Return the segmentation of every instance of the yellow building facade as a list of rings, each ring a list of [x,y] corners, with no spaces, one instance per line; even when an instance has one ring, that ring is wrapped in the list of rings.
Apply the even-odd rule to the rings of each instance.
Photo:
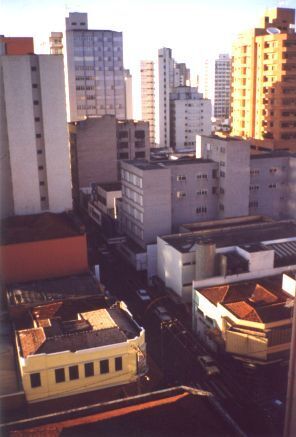
[[[76,320],[62,320],[57,312],[49,319],[42,318],[44,313],[42,306],[38,307],[39,312],[32,312],[35,327],[16,331],[16,341],[20,372],[24,391],[28,402],[36,402],[110,387],[134,382],[146,372],[146,352],[145,333],[144,329],[138,326],[122,302],[119,307],[110,309],[107,308],[78,313]]]
[[[267,11],[261,22],[261,27],[241,34],[233,45],[232,66],[231,119],[232,135],[257,140],[257,145],[261,144],[270,148],[288,148],[296,150],[296,36],[294,27],[295,23],[295,9],[276,8]]]

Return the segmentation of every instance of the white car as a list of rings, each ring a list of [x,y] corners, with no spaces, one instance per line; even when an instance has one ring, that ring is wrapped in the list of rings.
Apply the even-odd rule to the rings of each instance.
[[[169,314],[165,307],[161,306],[156,306],[156,308],[154,310],[154,314],[162,321],[171,321],[172,319],[172,318]]]
[[[140,299],[144,302],[149,302],[151,301],[151,297],[148,292],[144,289],[140,289],[136,290],[136,293]]]
[[[220,374],[220,371],[215,362],[209,355],[203,355],[205,356],[200,356],[197,358],[199,363],[208,376],[211,376]]]

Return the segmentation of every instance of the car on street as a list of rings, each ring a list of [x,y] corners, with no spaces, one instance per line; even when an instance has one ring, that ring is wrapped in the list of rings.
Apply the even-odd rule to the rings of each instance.
[[[153,312],[157,316],[160,321],[165,322],[172,321],[172,318],[164,306],[156,306]]]
[[[204,371],[208,376],[212,376],[220,374],[220,371],[215,362],[209,355],[205,355],[201,356],[197,356],[199,357],[197,359],[199,363]]]
[[[139,297],[142,302],[146,302],[147,303],[151,301],[151,297],[148,292],[147,290],[143,289],[137,289],[136,292],[137,296]]]

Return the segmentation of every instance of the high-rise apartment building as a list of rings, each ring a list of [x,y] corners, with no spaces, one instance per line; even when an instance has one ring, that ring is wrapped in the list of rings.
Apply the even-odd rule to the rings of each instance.
[[[176,63],[172,57],[172,50],[169,48],[163,48],[158,50],[159,85],[159,120],[160,146],[162,147],[171,148],[170,131],[170,94],[176,86],[180,86],[189,85],[190,81],[190,71],[184,63]]]
[[[125,118],[129,120],[133,119],[133,111],[132,92],[132,74],[131,74],[129,69],[125,69],[124,71],[125,95],[125,103],[126,111]]]
[[[232,134],[246,138],[253,138],[257,140],[264,140],[269,139],[270,147],[275,148],[295,148],[296,133],[296,89],[295,85],[296,81],[295,71],[296,65],[296,36],[294,28],[295,22],[295,9],[277,8],[267,11],[263,19],[260,27],[240,35],[233,47],[231,116]]]
[[[228,54],[220,54],[218,59],[215,60],[215,83],[214,106],[214,116],[218,119],[224,120],[229,118],[230,108],[230,98],[231,76],[231,60]]]
[[[196,141],[196,135],[211,135],[211,101],[207,99],[204,99],[202,94],[197,92],[196,88],[188,86],[180,86],[174,88],[174,91],[170,93],[170,129],[171,147],[175,150],[183,150],[187,148],[195,151]]]
[[[154,67],[154,61],[141,61],[141,99],[142,119],[149,122],[149,126],[150,140],[151,147],[155,147],[155,90]]]
[[[107,114],[114,115],[119,119],[124,119],[126,114],[125,97],[125,86],[123,60],[122,32],[118,32],[107,30],[92,30],[88,29],[88,21],[86,13],[70,13],[66,20],[66,36],[67,58],[68,85],[69,91],[69,115],[71,121],[83,120],[86,116],[101,116]]]
[[[45,211],[57,212],[72,209],[71,182],[67,127],[63,60],[61,56],[41,55],[31,55],[7,56],[0,56],[0,132],[1,216],[33,214]]]
[[[50,54],[55,55],[62,55],[63,53],[63,33],[61,32],[51,32],[51,34],[49,38],[50,52]]]

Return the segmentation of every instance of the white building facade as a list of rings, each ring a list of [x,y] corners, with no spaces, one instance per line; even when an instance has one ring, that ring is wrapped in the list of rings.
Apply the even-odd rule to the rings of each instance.
[[[0,146],[2,159],[0,161],[2,196],[1,216],[33,214],[45,211],[58,212],[72,209],[71,181],[69,147],[67,129],[63,58],[59,56],[43,55],[1,56],[0,62]]]
[[[197,89],[189,86],[180,86],[174,88],[173,92],[170,93],[170,132],[171,146],[175,151],[187,149],[195,150],[196,140],[196,135],[211,135],[211,101],[207,99],[204,99],[202,94],[197,92]]]
[[[170,127],[171,123],[170,118],[170,93],[173,91],[174,87],[190,85],[190,71],[184,63],[176,63],[172,56],[172,50],[169,48],[162,48],[158,50],[159,87],[159,123],[160,143],[160,147],[170,148],[171,141],[170,138]]]
[[[86,116],[101,116],[107,114],[115,115],[119,119],[125,119],[126,113],[125,84],[123,62],[123,52],[122,33],[108,30],[92,30],[88,29],[88,21],[86,13],[70,13],[66,20],[67,73],[69,93],[69,113],[70,121],[77,121],[82,119]]]
[[[214,117],[219,119],[224,120],[229,118],[230,110],[230,102],[231,80],[231,60],[229,54],[220,54],[218,59],[215,60],[215,83],[214,106]]]
[[[155,90],[154,67],[154,61],[141,61],[141,100],[142,120],[150,122],[149,123],[150,141],[151,147],[155,147]]]

